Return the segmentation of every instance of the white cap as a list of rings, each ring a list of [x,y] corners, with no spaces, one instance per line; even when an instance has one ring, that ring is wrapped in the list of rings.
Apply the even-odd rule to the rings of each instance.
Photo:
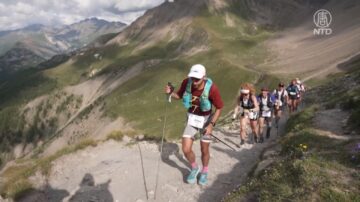
[[[188,77],[191,77],[201,79],[206,75],[206,70],[204,66],[200,64],[197,64],[192,66],[190,71],[188,75]]]
[[[240,93],[245,94],[251,93],[250,92],[250,90],[246,89],[242,89],[241,88]]]

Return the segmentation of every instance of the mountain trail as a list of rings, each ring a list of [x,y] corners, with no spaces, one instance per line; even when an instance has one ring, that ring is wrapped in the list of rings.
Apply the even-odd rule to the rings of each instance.
[[[214,135],[218,137],[236,149],[235,152],[220,142],[215,141],[211,145],[210,153],[211,157],[209,168],[209,184],[203,187],[197,184],[192,185],[184,182],[189,172],[189,165],[181,152],[181,144],[177,142],[164,144],[160,167],[159,183],[155,200],[156,168],[160,153],[159,145],[151,142],[144,141],[135,143],[127,138],[121,143],[110,140],[95,147],[91,147],[63,157],[53,163],[53,167],[45,193],[49,199],[61,198],[65,201],[80,200],[87,200],[91,197],[100,199],[106,196],[111,201],[198,201],[220,201],[228,193],[246,181],[248,175],[259,161],[264,150],[270,146],[276,144],[278,137],[275,129],[272,130],[271,137],[262,144],[251,144],[247,143],[239,148],[239,123],[232,123],[215,130]],[[199,139],[193,144],[193,150],[196,154],[197,162],[201,166]],[[279,130],[283,133],[285,122],[282,118]],[[83,185],[90,179],[91,183]],[[68,195],[63,195],[65,190]]]

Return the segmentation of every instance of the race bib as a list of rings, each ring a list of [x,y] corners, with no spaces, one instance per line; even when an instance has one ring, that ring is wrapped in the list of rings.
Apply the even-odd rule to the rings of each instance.
[[[248,118],[251,119],[256,119],[256,113],[254,112],[249,112],[248,114]]]
[[[296,92],[291,92],[288,94],[292,95],[296,95]]]
[[[204,116],[200,116],[192,114],[189,114],[188,119],[188,125],[198,128],[203,128],[205,123],[205,118]]]
[[[271,117],[271,111],[262,111],[262,117]]]

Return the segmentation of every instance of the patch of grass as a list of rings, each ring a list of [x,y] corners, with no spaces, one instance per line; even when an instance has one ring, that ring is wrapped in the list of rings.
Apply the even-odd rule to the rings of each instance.
[[[123,132],[119,131],[112,131],[109,135],[108,133],[106,140],[108,140],[112,139],[116,141],[122,141],[122,140],[124,136]]]
[[[289,132],[293,131],[294,132],[299,131],[312,125],[312,121],[319,106],[313,105],[309,107],[308,107],[302,111],[291,116],[288,120],[286,124],[286,131]]]
[[[25,180],[21,180],[14,182],[14,183],[7,191],[7,197],[16,199],[22,196],[24,192],[25,193],[28,192],[28,191],[33,189],[33,185],[27,180],[23,179]]]
[[[11,106],[13,107],[7,107],[4,109],[0,111],[0,151],[3,152],[7,152],[11,150],[12,146],[18,143],[22,142],[23,138],[22,137],[22,132],[21,130],[24,124],[24,122],[23,117],[20,116],[19,109],[15,106]]]
[[[291,135],[282,141],[282,157],[249,181],[248,183],[242,186],[236,191],[228,196],[224,201],[240,201],[251,197],[257,201],[310,201],[314,200],[325,201],[356,201],[360,200],[360,193],[358,179],[360,179],[352,174],[357,172],[354,164],[350,164],[350,159],[346,153],[343,142],[336,140],[305,130]],[[305,155],[297,157],[293,155],[293,150],[299,143],[306,144],[309,149]]]
[[[334,201],[351,202],[358,201],[360,200],[360,196],[358,194],[349,192],[344,192],[334,187],[330,188],[322,189],[321,192],[321,198],[325,201]]]
[[[116,141],[122,141],[124,136],[133,137],[135,137],[136,134],[138,134],[138,132],[134,130],[127,130],[123,131],[115,130],[117,131],[113,131],[107,135],[107,137],[105,141],[110,140],[108,139],[112,139]]]
[[[1,190],[1,196],[4,198],[12,198],[17,195],[24,191],[25,191],[29,188],[33,188],[31,184],[29,184],[28,177],[29,177],[35,173],[35,166],[32,164],[25,164],[23,165],[17,166],[13,166],[4,171],[5,172],[1,175],[7,180],[0,186]],[[21,187],[25,187],[24,189]]]
[[[0,99],[0,109],[2,109],[11,106],[15,106],[17,107],[24,103],[25,103],[41,95],[49,92],[56,88],[56,82],[48,78],[40,71],[36,69],[26,69],[28,70],[23,70],[13,74],[7,76],[5,79],[1,80],[0,87],[0,97],[5,99]]]
[[[348,125],[356,129],[360,129],[360,88],[357,88],[347,92],[346,96],[343,96],[341,102],[340,101],[340,106],[344,109],[350,111],[350,116],[348,120]]]
[[[290,156],[294,157],[303,156],[302,155],[298,153],[303,153],[301,149],[299,149],[300,144],[301,145],[306,145],[307,148],[311,148],[311,150],[315,150],[319,151],[323,149],[328,149],[335,146],[334,145],[332,139],[325,136],[321,136],[313,134],[316,133],[310,129],[306,129],[299,131],[295,134],[296,133],[290,133],[285,137],[282,139],[281,144],[282,142],[282,147],[281,154],[285,156]]]

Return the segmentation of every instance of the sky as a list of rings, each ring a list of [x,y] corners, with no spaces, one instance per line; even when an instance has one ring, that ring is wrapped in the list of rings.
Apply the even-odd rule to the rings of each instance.
[[[69,24],[77,22],[86,18],[95,17],[109,21],[120,21],[124,23],[129,24],[142,15],[146,10],[161,4],[165,0],[66,0],[62,1],[56,0],[0,0],[0,31],[7,30],[11,30],[25,27],[32,24],[38,24],[58,26],[64,24]]]

